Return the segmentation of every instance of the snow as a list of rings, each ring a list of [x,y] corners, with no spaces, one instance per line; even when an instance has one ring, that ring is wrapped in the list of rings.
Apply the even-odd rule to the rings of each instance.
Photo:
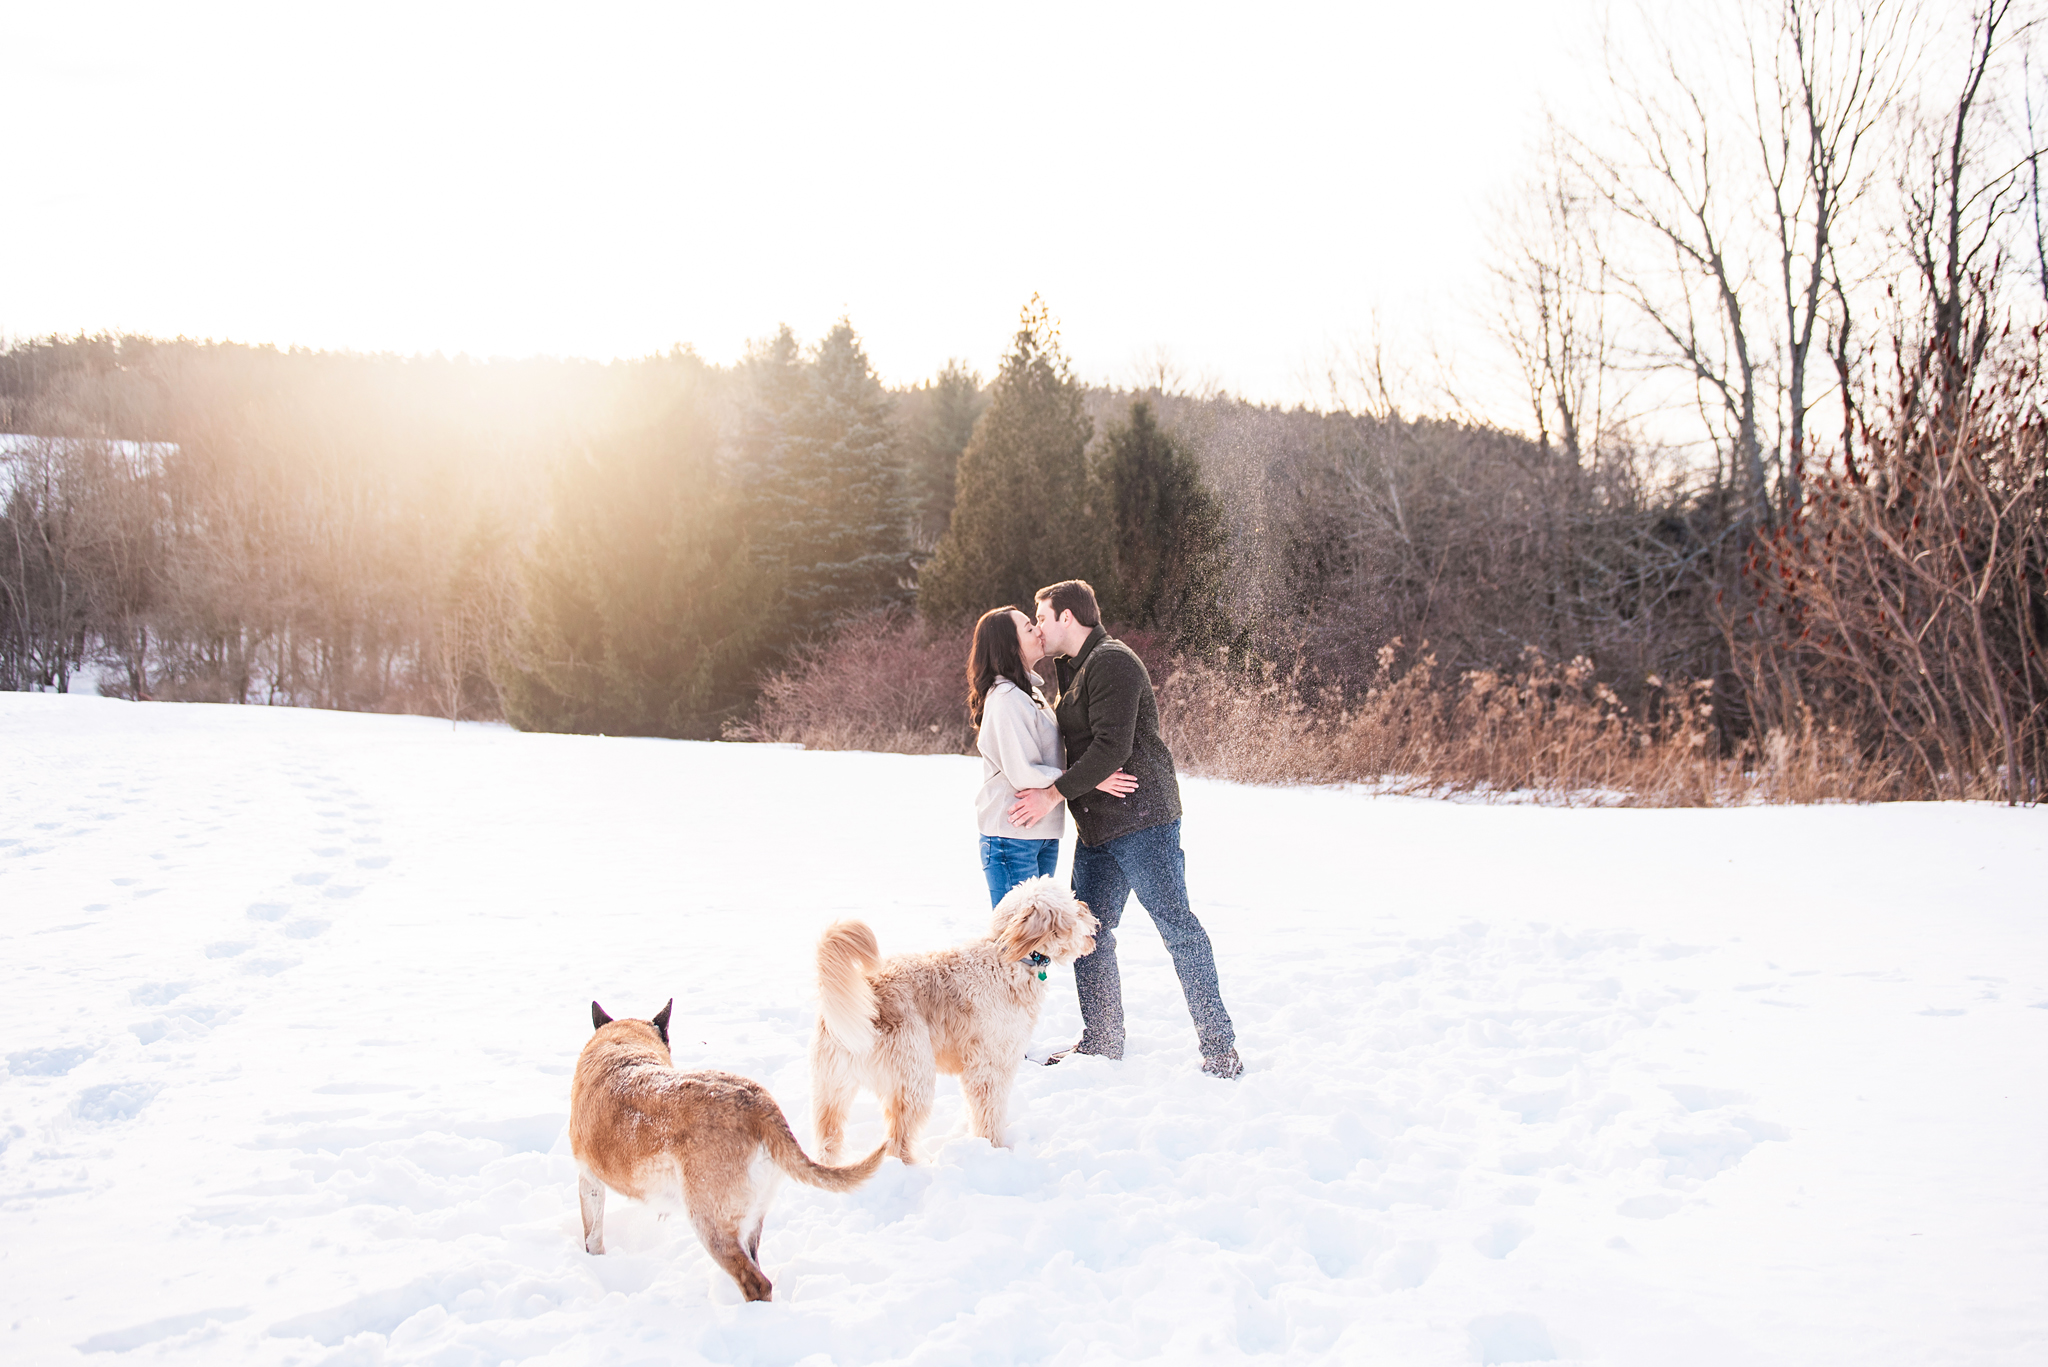
[[[1204,1077],[1167,958],[1135,905],[1122,935],[1130,1054],[1021,1072],[1006,1152],[967,1137],[957,1089],[944,1080],[924,1166],[893,1163],[851,1196],[782,1185],[760,1250],[777,1299],[748,1306],[683,1225],[614,1197],[603,1258],[583,1254],[564,1130],[568,1076],[596,1000],[641,1017],[674,994],[677,1063],[735,1070],[770,1086],[807,1144],[812,942],[834,917],[868,919],[888,951],[953,944],[987,925],[971,815],[979,761],[531,734],[421,719],[16,694],[0,702],[0,1358],[10,1363],[1016,1363],[1171,1362],[2036,1364],[2048,1357],[2048,902],[2041,873],[2048,812],[1965,805],[1653,811],[1471,805],[1188,781],[1185,828],[1191,893],[1212,934],[1248,1073],[1234,1084]],[[1041,1041],[1073,1038],[1072,976],[1055,971]],[[864,1098],[848,1151],[878,1142],[880,1110]]]

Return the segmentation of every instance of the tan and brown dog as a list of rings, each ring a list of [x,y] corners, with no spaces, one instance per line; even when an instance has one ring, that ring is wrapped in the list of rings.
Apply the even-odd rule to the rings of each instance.
[[[602,1255],[605,1188],[652,1205],[664,1215],[679,1205],[686,1210],[705,1249],[734,1278],[748,1301],[770,1300],[773,1287],[758,1264],[759,1241],[779,1171],[828,1192],[850,1190],[874,1175],[886,1151],[879,1148],[860,1163],[838,1168],[815,1163],[802,1151],[774,1097],[752,1080],[719,1071],[678,1071],[673,1065],[667,1036],[672,1000],[652,1020],[614,1019],[592,1001],[594,1034],[580,1054],[572,1085],[570,1139],[576,1164],[586,1252]]]
[[[931,1111],[938,1072],[959,1075],[973,1133],[1000,1147],[1010,1092],[1044,999],[1046,965],[1067,963],[1092,951],[1097,921],[1088,908],[1051,877],[1039,876],[1020,882],[995,908],[990,935],[954,949],[881,958],[873,931],[859,921],[841,921],[826,929],[818,947],[820,1012],[812,1049],[812,1089],[817,1138],[826,1161],[837,1159],[849,1106],[863,1085],[882,1099],[889,1150],[905,1163],[916,1161],[916,1141]]]

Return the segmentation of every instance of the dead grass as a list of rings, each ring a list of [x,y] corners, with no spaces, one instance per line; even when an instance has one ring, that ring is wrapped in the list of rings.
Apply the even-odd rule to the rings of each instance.
[[[1244,673],[1204,664],[1184,664],[1160,687],[1162,724],[1177,761],[1191,773],[1257,783],[1365,783],[1390,792],[1540,800],[1575,805],[1702,806],[1763,802],[1860,801],[1900,796],[1899,775],[1865,766],[1846,733],[1813,724],[1794,736],[1780,731],[1725,755],[1714,725],[1708,682],[1650,678],[1642,710],[1625,706],[1583,658],[1559,667],[1531,649],[1513,671],[1473,671],[1445,680],[1427,650],[1402,668],[1398,641],[1380,652],[1378,675],[1365,693],[1346,704],[1323,701],[1302,676],[1267,669]]]

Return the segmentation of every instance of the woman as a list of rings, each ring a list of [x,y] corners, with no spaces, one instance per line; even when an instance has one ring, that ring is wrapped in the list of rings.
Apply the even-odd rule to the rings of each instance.
[[[1064,804],[1057,805],[1036,825],[1024,830],[1010,824],[1006,815],[1021,789],[1046,787],[1062,775],[1062,746],[1057,722],[1040,689],[1044,681],[1033,670],[1046,654],[1036,622],[1021,610],[1007,605],[984,613],[976,624],[967,665],[968,705],[984,761],[984,780],[976,801],[982,859],[993,905],[1025,878],[1055,872],[1064,820]],[[1120,770],[1098,785],[1104,791],[1123,797],[1136,788],[1138,781]]]

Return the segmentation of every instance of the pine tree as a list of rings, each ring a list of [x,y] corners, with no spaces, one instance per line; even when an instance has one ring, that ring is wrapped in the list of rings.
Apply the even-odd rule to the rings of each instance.
[[[956,501],[949,527],[919,581],[921,609],[930,621],[956,623],[1004,602],[1028,604],[1037,587],[1076,576],[1100,583],[1108,561],[1101,522],[1092,504],[1087,455],[1093,424],[1084,411],[1082,391],[1059,348],[1056,329],[1044,304],[1034,295],[992,388],[990,400],[959,460]]]
[[[775,629],[776,583],[749,551],[732,493],[721,478],[707,377],[699,376],[668,420],[648,430],[599,442],[557,477],[552,518],[526,570],[526,620],[496,677],[507,718],[523,730],[710,738],[745,705]]]
[[[842,318],[818,345],[809,373],[800,425],[818,492],[803,562],[794,565],[789,590],[799,622],[819,629],[851,613],[908,600],[911,510],[901,452],[892,421],[893,401],[875,375],[850,323]]]
[[[737,449],[747,493],[747,522],[757,555],[784,584],[783,626],[790,639],[815,637],[849,614],[907,599],[912,517],[901,454],[892,422],[893,401],[874,374],[849,321],[840,320],[806,361],[787,327],[750,355],[742,370],[746,397]]]
[[[1227,568],[1227,533],[1222,504],[1203,479],[1199,464],[1158,426],[1148,402],[1134,400],[1128,421],[1108,429],[1095,468],[1110,521],[1114,561],[1114,603],[1121,617],[1132,624],[1166,630],[1177,649],[1199,650],[1231,637],[1220,602]]]
[[[956,495],[956,477],[960,457],[986,404],[981,377],[962,361],[953,358],[935,378],[912,392],[922,401],[921,419],[914,430],[909,472],[919,545],[927,549],[935,547],[949,525]]]

